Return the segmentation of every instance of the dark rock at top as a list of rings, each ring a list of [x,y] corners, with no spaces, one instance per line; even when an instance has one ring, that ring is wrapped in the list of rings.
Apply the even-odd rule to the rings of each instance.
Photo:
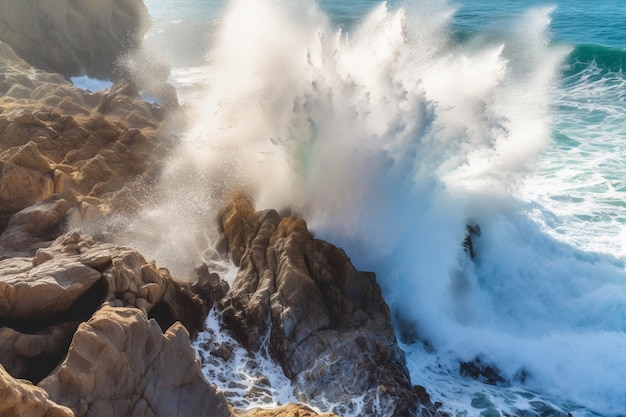
[[[0,40],[10,45],[22,57],[32,65],[50,72],[60,73],[67,77],[82,75],[88,75],[95,78],[113,80],[119,78],[119,62],[123,55],[137,48],[150,24],[149,14],[142,0],[79,1],[69,0],[41,1],[37,0],[0,0]]]

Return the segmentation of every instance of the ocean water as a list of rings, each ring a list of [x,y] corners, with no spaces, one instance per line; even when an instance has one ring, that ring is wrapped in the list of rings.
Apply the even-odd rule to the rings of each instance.
[[[144,44],[172,67],[170,81],[177,89],[191,121],[163,177],[157,205],[128,222],[127,240],[182,276],[201,258],[212,263],[214,235],[210,228],[222,196],[235,188],[254,196],[257,207],[289,208],[304,217],[315,234],[344,248],[358,268],[374,271],[391,308],[413,382],[424,386],[454,416],[561,416],[626,416],[626,403],[626,87],[623,71],[626,47],[626,1],[447,1],[295,0],[147,0],[154,22]],[[502,379],[494,385],[469,378],[462,373],[460,363],[477,359],[497,369]],[[468,224],[480,225],[481,234],[473,238],[475,256],[472,260],[462,246]],[[279,381],[280,393],[269,390],[262,403],[281,402],[298,397]],[[219,379],[208,363],[206,374]]]

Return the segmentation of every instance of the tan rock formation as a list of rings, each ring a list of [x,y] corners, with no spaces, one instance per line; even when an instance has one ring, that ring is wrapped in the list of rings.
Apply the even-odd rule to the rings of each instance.
[[[257,409],[244,412],[240,414],[236,414],[236,417],[339,417],[335,414],[331,413],[318,413],[309,407],[301,404],[290,404],[292,403],[272,409]]]
[[[75,335],[67,357],[58,369],[38,385],[47,391],[53,401],[70,407],[77,417],[88,415],[99,416],[231,416],[223,394],[205,381],[195,357],[195,353],[189,342],[189,334],[180,323],[173,324],[163,335],[157,322],[149,319],[140,310],[132,308],[114,308],[106,306],[101,309],[87,322],[80,325]]]
[[[12,257],[0,261],[0,362],[13,376],[37,381],[46,376],[65,356],[73,333],[79,322],[89,319],[102,305],[136,307],[148,316],[156,319],[163,329],[167,329],[177,321],[181,321],[193,334],[203,329],[207,311],[205,305],[190,289],[190,285],[176,281],[166,269],[158,268],[133,250],[95,241],[76,232],[70,232],[56,239],[49,247],[38,249],[34,257]]]
[[[0,364],[0,391],[1,395],[0,408],[0,416],[5,417],[25,416],[34,417],[74,417],[74,413],[68,408],[57,404],[50,400],[46,391],[31,384],[27,381],[13,379]]]
[[[402,351],[398,347],[390,319],[390,313],[373,274],[357,271],[341,249],[312,237],[303,219],[281,218],[274,209],[255,213],[251,204],[245,197],[236,196],[225,208],[222,218],[222,225],[234,263],[241,266],[231,291],[220,302],[225,324],[246,348],[256,350],[265,334],[270,330],[270,352],[293,382],[303,401],[320,401],[339,405],[334,411],[340,413],[349,411],[351,400],[362,398],[364,415],[375,415],[378,408],[397,416],[412,415],[419,407],[424,415],[436,412],[428,400],[419,405],[419,389],[411,386]]]
[[[146,189],[159,174],[163,160],[175,143],[174,135],[165,132],[165,109],[145,102],[129,81],[119,81],[105,92],[91,93],[78,89],[59,75],[36,70],[16,55],[10,47],[0,41],[0,158],[0,233],[9,219],[16,212],[57,193],[75,208],[75,216],[89,218],[98,213],[107,213],[111,210],[135,209],[139,200],[148,193]],[[169,111],[177,105],[175,98],[169,104]]]
[[[12,216],[9,221],[6,229],[0,235],[0,259],[6,257],[33,256],[37,249],[48,246],[63,231],[64,221],[69,210],[69,204],[57,194],[49,198],[24,209]]]
[[[62,233],[67,218],[87,220],[101,215],[135,210],[146,197],[176,139],[167,132],[166,117],[177,105],[175,94],[164,88],[170,99],[163,108],[144,102],[133,83],[121,79],[105,92],[91,93],[76,88],[63,76],[33,68],[30,64],[69,76],[84,73],[103,78],[117,78],[120,55],[137,47],[146,19],[145,7],[140,0],[22,0],[0,0],[0,365],[0,416],[231,416],[223,395],[203,378],[189,336],[203,329],[207,310],[217,301],[229,329],[243,345],[254,352],[269,331],[270,350],[305,401],[329,401],[339,405],[335,412],[347,411],[353,398],[364,402],[363,414],[373,416],[378,405],[402,417],[420,408],[420,414],[435,414],[425,389],[410,386],[403,356],[396,343],[387,308],[373,274],[356,271],[342,250],[312,237],[303,220],[280,216],[273,210],[257,213],[248,200],[240,196],[229,203],[222,216],[222,252],[229,252],[240,270],[232,290],[204,265],[198,269],[198,281],[192,285],[182,283],[132,249],[104,243],[77,232]],[[318,416],[307,406],[290,404],[273,410],[255,410],[241,415],[261,417]],[[12,377],[27,378],[40,384],[39,388]],[[227,345],[216,355],[228,359]]]
[[[122,55],[138,47],[145,32],[149,26],[149,16],[146,8],[141,0],[120,0],[98,1],[68,0],[41,1],[35,0],[0,0],[0,39],[13,47],[14,50],[31,64],[44,70],[63,74],[67,77],[85,74],[102,79],[116,79],[119,74],[116,64]]]
[[[33,266],[31,258],[10,258],[0,262],[0,316],[6,320],[19,319],[33,319],[61,313],[67,310],[78,298],[101,278],[100,272],[81,263],[74,259],[58,258],[39,265]]]

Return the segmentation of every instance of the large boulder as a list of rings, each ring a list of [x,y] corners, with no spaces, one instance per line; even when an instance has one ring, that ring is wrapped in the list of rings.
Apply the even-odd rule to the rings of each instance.
[[[11,217],[4,232],[0,233],[0,260],[4,257],[33,256],[37,249],[48,246],[62,231],[65,225],[64,221],[69,210],[69,204],[57,194],[22,210]]]
[[[119,75],[118,62],[123,55],[137,48],[150,24],[149,14],[142,0],[43,0],[0,0],[0,39],[10,45],[17,53],[32,65],[50,72],[56,72],[68,77],[86,74],[94,78],[107,79],[116,79]]]
[[[258,349],[269,331],[270,352],[294,384],[303,402],[338,405],[333,411],[340,413],[353,411],[359,401],[363,401],[361,414],[374,415],[382,411],[383,415],[407,416],[419,411],[423,414],[436,413],[427,396],[420,397],[421,388],[411,385],[403,353],[398,347],[390,318],[390,313],[373,274],[356,270],[343,250],[311,236],[304,220],[281,216],[274,210],[255,212],[250,202],[243,196],[236,196],[225,207],[222,217],[222,229],[234,262],[240,269],[230,292],[219,302],[225,323],[239,342],[252,351]]]
[[[173,324],[164,334],[155,320],[149,320],[143,312],[134,308],[114,308],[106,306],[101,309],[87,322],[80,325],[74,336],[68,355],[61,365],[38,385],[47,391],[51,400],[71,408],[76,417],[91,416],[194,416],[228,417],[231,413],[222,393],[206,381],[196,360],[195,353],[189,342],[189,334],[180,323]]]
[[[76,259],[58,258],[39,265],[34,266],[31,258],[10,258],[0,262],[0,317],[5,320],[24,319],[35,319],[52,315],[57,315],[69,309],[72,304],[101,278],[102,274],[98,271],[80,262]]]

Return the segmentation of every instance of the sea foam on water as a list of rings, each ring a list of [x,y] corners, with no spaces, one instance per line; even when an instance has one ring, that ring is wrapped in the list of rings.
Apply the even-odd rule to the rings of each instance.
[[[626,281],[621,263],[612,257],[580,250],[550,231],[549,214],[532,188],[538,157],[550,143],[559,88],[559,69],[570,49],[550,43],[550,8],[533,8],[502,32],[460,35],[451,30],[454,9],[446,2],[426,1],[396,8],[381,3],[348,32],[338,29],[313,2],[231,1],[227,4],[211,38],[206,65],[182,74],[198,77],[187,102],[193,123],[167,167],[160,189],[161,202],[132,221],[129,235],[138,238],[134,246],[163,264],[186,271],[200,258],[209,259],[215,235],[213,222],[225,196],[236,189],[252,195],[258,208],[287,208],[304,217],[316,235],[345,248],[358,268],[374,271],[395,316],[412,338],[403,338],[413,382],[424,385],[450,412],[477,415],[489,410],[592,414],[625,414],[626,390],[620,380],[626,365]],[[507,382],[498,388],[460,377],[459,362],[478,358],[496,367]],[[462,245],[468,223],[481,225],[481,236],[474,239],[476,259],[470,260]],[[160,239],[146,240],[145,229]]]

